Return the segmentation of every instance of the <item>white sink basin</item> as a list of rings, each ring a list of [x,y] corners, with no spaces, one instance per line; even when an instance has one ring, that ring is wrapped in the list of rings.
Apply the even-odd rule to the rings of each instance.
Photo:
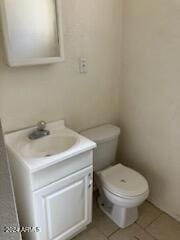
[[[47,125],[47,131],[49,129],[50,135],[34,140],[30,140],[28,137],[30,133],[36,129],[36,127],[22,130],[5,135],[5,139],[8,150],[8,154],[10,154],[11,158],[15,159],[26,165],[30,170],[30,171],[35,172],[45,168],[59,162],[63,161],[86,151],[91,150],[96,147],[96,144],[88,139],[82,136],[70,129],[64,126],[64,121],[60,120],[60,121],[49,123]]]
[[[20,146],[19,148],[19,152],[23,155],[22,156],[30,158],[37,158],[48,157],[59,154],[69,149],[74,145],[76,144],[77,140],[77,138],[73,136],[52,136],[54,135],[45,137],[35,140],[30,141],[30,142]]]

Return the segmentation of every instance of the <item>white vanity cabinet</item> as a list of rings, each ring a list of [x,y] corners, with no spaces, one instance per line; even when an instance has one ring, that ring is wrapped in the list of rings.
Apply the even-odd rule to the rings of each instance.
[[[47,186],[33,193],[34,208],[35,214],[36,225],[41,227],[41,232],[37,233],[37,240],[63,240],[67,239],[71,237],[89,224],[91,220],[92,190],[92,167],[88,167]]]
[[[51,135],[34,140],[28,139],[28,135],[37,128],[26,129],[8,134],[5,137],[12,176],[19,218],[20,226],[30,231],[22,232],[23,240],[66,240],[71,239],[80,232],[85,229],[87,225],[91,222],[92,214],[93,165],[93,150],[96,146],[95,143],[64,126],[64,121],[59,121],[46,124]]]
[[[40,231],[22,233],[24,240],[65,240],[70,239],[86,228],[87,225],[91,222],[92,214],[92,200],[93,178],[93,151],[91,150],[52,165],[34,172],[30,172],[12,153],[8,148],[8,152],[13,179],[18,212],[21,226],[24,227],[32,227],[40,229]]]

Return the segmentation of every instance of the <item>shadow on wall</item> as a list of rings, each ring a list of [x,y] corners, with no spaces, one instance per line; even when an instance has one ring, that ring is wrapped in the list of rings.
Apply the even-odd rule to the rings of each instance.
[[[148,164],[152,164],[150,162],[145,164],[141,162],[141,156],[134,152],[134,157],[126,157],[126,155],[124,152],[123,140],[121,140],[120,143],[120,145],[118,153],[118,161],[127,166],[135,170],[143,175],[147,180],[149,184],[150,190],[150,194],[148,198],[148,200],[154,204],[154,200],[157,203],[159,208],[164,211],[165,207],[161,204],[162,202],[162,200],[161,199],[166,197],[168,190],[169,187],[165,176],[162,173],[161,175],[161,170],[157,168],[155,169],[150,168],[152,167],[148,167]],[[156,191],[154,190],[154,184],[156,184]],[[158,190],[159,194],[157,196],[156,192]],[[139,161],[137,162],[136,160],[138,157]],[[129,144],[126,142],[125,140],[126,144]]]

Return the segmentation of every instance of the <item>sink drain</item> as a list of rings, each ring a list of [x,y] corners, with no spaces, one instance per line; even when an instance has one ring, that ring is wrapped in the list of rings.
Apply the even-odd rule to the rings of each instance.
[[[127,183],[125,179],[123,179],[119,182],[126,183]]]
[[[51,154],[46,154],[45,157],[49,157],[53,155]]]

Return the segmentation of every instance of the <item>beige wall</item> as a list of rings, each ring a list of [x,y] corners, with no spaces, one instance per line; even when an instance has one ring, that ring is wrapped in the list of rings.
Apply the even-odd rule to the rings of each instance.
[[[74,129],[79,130],[107,122],[112,122],[117,123],[118,119],[119,105],[120,59],[121,31],[121,0],[63,0],[63,20],[65,40],[65,62],[46,66],[11,68],[7,67],[4,63],[4,58],[2,55],[2,35],[0,39],[0,118],[2,118],[3,124],[6,131],[13,130],[35,124],[38,120],[42,119],[49,121],[60,119],[65,119],[68,125]],[[79,57],[88,57],[89,69],[88,74],[80,74],[79,71],[78,61]]]
[[[148,179],[150,184],[151,190],[150,200],[158,206],[180,220],[180,1],[176,0],[124,0],[124,51],[122,97],[121,125],[123,129],[123,155],[125,162],[142,172]]]

